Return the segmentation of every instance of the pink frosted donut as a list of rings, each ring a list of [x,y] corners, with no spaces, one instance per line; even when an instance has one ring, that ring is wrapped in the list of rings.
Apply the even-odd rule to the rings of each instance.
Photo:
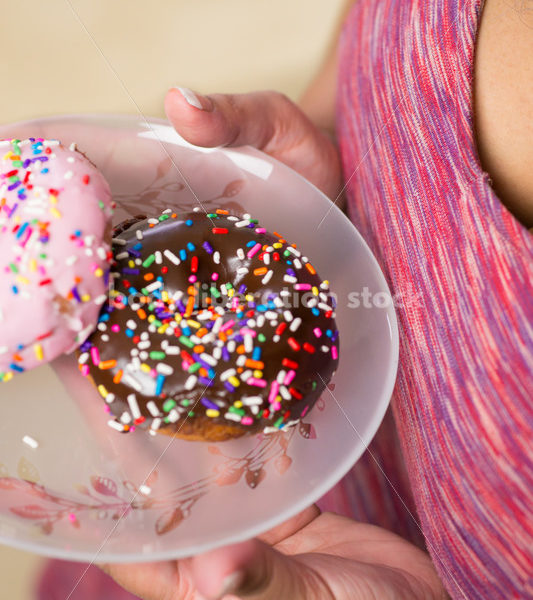
[[[66,148],[56,141],[32,138],[25,140],[0,140],[0,381],[7,381],[15,374],[49,361],[63,353],[72,351],[83,342],[96,325],[99,311],[107,296],[110,255],[110,220],[112,212],[112,201],[109,187],[103,176],[90,161],[73,146]]]

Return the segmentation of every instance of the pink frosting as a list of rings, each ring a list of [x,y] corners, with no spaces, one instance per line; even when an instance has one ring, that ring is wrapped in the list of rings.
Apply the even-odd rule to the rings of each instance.
[[[51,360],[63,353],[72,351],[84,341],[96,325],[100,309],[107,296],[110,256],[110,245],[104,238],[110,226],[112,202],[109,186],[103,176],[82,154],[55,141],[28,139],[30,140],[0,140],[0,381],[7,381],[15,374]]]

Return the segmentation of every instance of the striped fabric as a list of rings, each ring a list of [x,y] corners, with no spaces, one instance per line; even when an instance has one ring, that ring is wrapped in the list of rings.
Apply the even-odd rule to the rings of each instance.
[[[341,61],[338,94],[338,131],[348,189],[350,215],[380,261],[394,295],[402,291],[404,303],[398,310],[400,330],[400,370],[391,406],[410,484],[403,475],[393,429],[388,418],[371,448],[374,457],[367,455],[321,505],[410,534],[414,523],[407,511],[412,496],[426,545],[449,593],[455,599],[533,599],[533,236],[510,214],[495,195],[476,153],[472,113],[472,89],[474,46],[482,8],[482,0],[358,0],[349,16],[341,40]],[[392,485],[405,500],[404,506],[392,489]]]

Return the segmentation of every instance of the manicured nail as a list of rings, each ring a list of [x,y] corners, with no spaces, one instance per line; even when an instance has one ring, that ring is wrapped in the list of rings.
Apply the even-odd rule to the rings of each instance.
[[[241,571],[237,571],[227,576],[223,581],[221,587],[217,596],[216,595],[216,600],[220,600],[222,598],[227,595],[236,593],[241,585],[244,579],[245,574]]]
[[[188,104],[200,110],[204,110],[204,106],[203,106],[199,96],[195,92],[188,88],[180,87],[175,87],[181,94]]]

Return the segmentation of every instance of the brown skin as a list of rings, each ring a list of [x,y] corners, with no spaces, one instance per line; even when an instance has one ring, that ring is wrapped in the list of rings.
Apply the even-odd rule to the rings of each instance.
[[[190,559],[140,565],[107,565],[103,568],[121,584],[144,600],[194,600],[223,597],[227,600],[242,598],[253,600],[417,600],[443,600],[447,598],[428,556],[423,552],[396,535],[374,526],[360,523],[329,513],[320,514],[314,506],[255,540],[213,551]],[[223,596],[219,595],[225,576],[236,572],[234,586]]]
[[[191,107],[177,90],[170,90],[164,102],[168,118],[185,139],[199,146],[239,146],[247,144],[259,149],[301,173],[331,198],[335,198],[342,186],[340,162],[338,151],[328,132],[315,126],[309,117],[285,95],[274,91],[265,91],[242,94],[214,94],[199,97],[203,110]]]
[[[316,508],[312,507],[256,540],[218,550],[183,561],[144,565],[109,565],[105,568],[123,585],[147,600],[191,600],[200,594],[212,598],[218,597],[225,576],[237,572],[228,600],[239,598],[266,600],[284,598],[314,600],[430,599],[447,598],[428,556],[405,541],[384,530],[330,514],[319,515]],[[477,49],[475,72],[475,110],[478,148],[483,166],[490,174],[499,197],[525,226],[533,225],[533,115],[533,21],[518,9],[523,3],[513,0],[486,0]],[[336,52],[332,49],[321,71],[302,99],[301,105],[307,116],[285,97],[271,92],[237,96],[216,95],[204,100],[209,111],[199,111],[187,105],[178,92],[170,91],[166,101],[167,114],[178,130],[191,142],[212,145],[223,143],[252,144],[284,161],[310,179],[333,197],[340,184],[340,169],[335,147],[326,133],[334,130],[334,108]]]
[[[533,111],[533,12],[527,9],[524,2],[516,0],[488,0],[485,5],[478,39],[475,69],[475,119],[478,147],[482,165],[491,177],[495,191],[507,208],[528,228],[533,227]]]

